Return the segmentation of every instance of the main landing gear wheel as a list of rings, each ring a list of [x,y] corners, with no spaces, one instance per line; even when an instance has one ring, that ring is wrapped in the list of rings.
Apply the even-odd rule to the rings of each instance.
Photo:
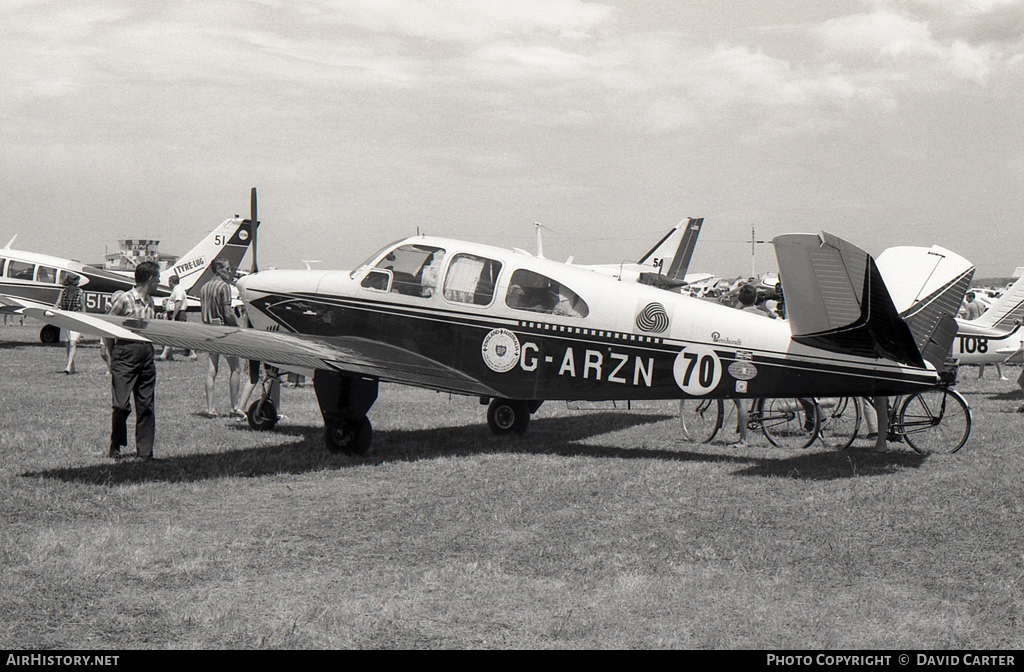
[[[45,344],[52,344],[57,343],[60,339],[60,329],[53,325],[48,324],[41,328],[39,335],[40,341]]]
[[[254,430],[263,431],[268,431],[274,428],[278,420],[278,416],[277,411],[273,403],[269,400],[263,401],[257,400],[250,405],[246,414],[249,426]]]
[[[489,405],[487,415],[488,424],[493,433],[497,435],[506,435],[512,433],[519,435],[526,433],[530,420],[530,404],[526,401],[515,401],[504,399],[493,399]]]
[[[325,441],[327,449],[334,453],[343,453],[351,455],[364,455],[369,452],[372,441],[372,427],[370,421],[364,416],[361,420],[336,421],[328,423],[325,427]]]

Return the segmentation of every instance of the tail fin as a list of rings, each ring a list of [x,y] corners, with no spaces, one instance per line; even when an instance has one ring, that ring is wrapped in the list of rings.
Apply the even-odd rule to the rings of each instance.
[[[823,232],[819,234],[787,234],[773,239],[794,341],[825,350],[864,357],[883,358],[916,367],[925,367],[925,362],[912,332],[900,316],[872,257],[856,246],[831,234]]]
[[[677,280],[682,280],[686,274],[703,222],[703,218],[697,219],[688,219],[685,225],[685,232],[674,257],[667,274],[671,278]]]
[[[682,222],[673,228],[636,262],[639,265],[653,266],[659,274],[663,271],[665,261],[670,258],[677,250],[677,248],[684,235],[685,231]]]
[[[971,322],[971,324],[996,329],[1011,329],[1018,320],[1024,319],[1024,274],[980,316]]]
[[[212,277],[212,265],[214,260],[220,258],[227,259],[233,269],[237,269],[252,239],[252,228],[250,220],[234,218],[226,220],[205,237],[197,246],[181,257],[174,266],[164,271],[161,276],[161,284],[166,286],[171,275],[177,275],[188,295],[197,296],[200,288]]]
[[[919,247],[898,247],[886,249],[877,260],[879,270],[892,295],[897,309],[910,328],[920,349],[924,354],[926,344],[935,342],[931,338],[943,316],[955,318],[975,272],[975,267],[967,260],[953,252],[937,246],[929,248]]]

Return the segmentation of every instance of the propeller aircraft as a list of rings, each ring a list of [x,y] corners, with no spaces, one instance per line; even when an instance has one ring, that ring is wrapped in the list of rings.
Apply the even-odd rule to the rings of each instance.
[[[134,285],[133,273],[113,271],[50,255],[12,249],[13,237],[4,248],[0,248],[0,294],[24,298],[32,302],[52,305],[59,297],[64,278],[71,274],[80,276],[79,284],[84,291],[83,302],[85,310],[90,313],[105,313],[111,304],[114,292],[130,290]],[[189,297],[189,310],[199,310],[198,291],[212,275],[212,261],[217,258],[225,258],[236,268],[244,255],[252,238],[249,220],[236,218],[224,221],[172,266],[161,273],[160,285],[153,298],[159,300],[170,295],[169,278],[176,274]],[[59,340],[59,330],[47,324],[40,332],[40,340],[47,344]]]
[[[311,376],[325,427],[325,444],[332,451],[362,455],[371,448],[372,430],[367,414],[377,398],[380,381],[479,397],[488,407],[487,423],[495,434],[522,434],[544,400],[611,400],[894,395],[936,387],[943,379],[942,367],[954,332],[943,318],[926,334],[916,335],[897,312],[873,259],[864,251],[832,234],[787,234],[773,240],[786,293],[790,321],[774,320],[624,279],[506,249],[441,237],[415,236],[386,245],[352,271],[256,269],[236,282],[252,329],[63,312],[8,296],[0,301],[55,325],[98,335],[242,357]]]

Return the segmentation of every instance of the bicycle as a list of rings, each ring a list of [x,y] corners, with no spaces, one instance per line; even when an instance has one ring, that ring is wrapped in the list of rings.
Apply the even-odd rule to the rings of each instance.
[[[820,417],[815,400],[804,398],[760,398],[752,401],[748,415],[748,428],[755,431],[760,429],[771,444],[778,447],[805,448],[812,444],[819,432]],[[685,438],[695,443],[707,443],[713,440],[722,427],[736,422],[734,404],[727,405],[720,399],[684,399],[679,402],[681,424]]]
[[[826,397],[814,399],[764,399],[753,402],[748,426],[752,429],[760,428],[773,446],[799,448],[808,447],[819,437],[825,446],[840,450],[848,448],[858,436],[862,416],[861,399],[846,397]],[[892,440],[904,440],[918,454],[952,454],[961,449],[969,438],[972,422],[969,404],[958,392],[947,385],[907,395],[897,395],[889,406],[888,425]],[[723,400],[680,400],[680,416],[684,437],[696,443],[707,443],[714,439],[720,429],[734,419],[733,413],[727,412]],[[809,405],[810,401],[816,411],[812,423]],[[809,429],[816,425],[813,434]]]
[[[898,441],[903,440],[915,451],[922,455],[935,454],[953,454],[960,450],[968,440],[972,424],[972,414],[968,403],[959,393],[946,385],[907,395],[896,396],[889,406],[888,416],[889,426],[889,439]]]

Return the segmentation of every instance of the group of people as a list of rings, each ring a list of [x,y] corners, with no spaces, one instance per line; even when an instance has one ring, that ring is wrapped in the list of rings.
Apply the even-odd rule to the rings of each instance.
[[[111,378],[112,404],[110,446],[108,456],[113,459],[123,459],[122,449],[128,445],[127,422],[134,400],[136,457],[145,461],[154,460],[156,359],[173,360],[171,349],[167,347],[156,357],[151,342],[124,338],[103,338],[103,353]],[[134,271],[135,286],[130,290],[116,295],[108,311],[110,315],[146,320],[156,319],[157,313],[153,296],[159,286],[160,270],[156,263],[148,261],[139,264]],[[213,262],[214,277],[200,289],[202,321],[206,324],[241,326],[232,306],[233,272],[227,260],[219,259]],[[240,361],[238,357],[226,357],[229,367],[229,390],[232,407],[230,417],[241,422],[247,419],[241,405],[248,400],[254,384],[250,382],[243,398]],[[77,276],[68,274],[55,306],[62,310],[83,311],[82,292]],[[164,305],[167,319],[184,321],[187,304],[185,293],[176,276],[172,276],[169,282],[173,290]],[[215,384],[219,369],[220,355],[210,352],[205,382],[206,406],[205,417],[218,417],[215,401]],[[66,335],[68,358],[65,374],[75,374],[74,358],[80,334],[70,330]],[[188,358],[195,359],[196,353],[189,351]]]

